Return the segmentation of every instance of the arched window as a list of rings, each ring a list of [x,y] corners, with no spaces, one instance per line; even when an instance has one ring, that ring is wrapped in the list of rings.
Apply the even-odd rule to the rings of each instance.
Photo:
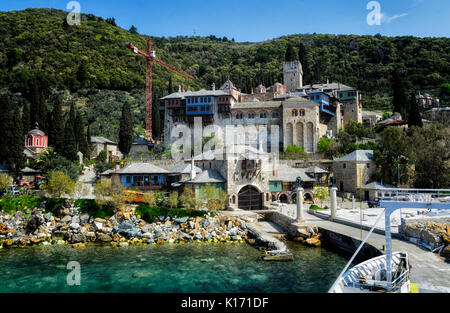
[[[30,136],[27,140],[27,144],[28,146],[32,146],[32,139]]]
[[[236,197],[234,194],[232,197],[232,203],[235,204],[236,202]]]
[[[40,140],[38,137],[36,140],[36,146],[39,146],[40,144]]]

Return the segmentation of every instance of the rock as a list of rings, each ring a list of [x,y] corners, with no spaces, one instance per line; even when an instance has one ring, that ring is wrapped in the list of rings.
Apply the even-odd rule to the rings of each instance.
[[[101,231],[103,228],[103,223],[99,222],[94,222],[94,230],[97,231]]]
[[[442,251],[442,253],[441,251],[442,256],[449,258],[450,256],[450,245],[447,245]]]
[[[65,241],[63,240],[57,240],[56,243],[58,245],[64,245],[65,243]]]
[[[61,222],[68,223],[70,223],[72,221],[72,217],[69,215],[64,216],[61,220]]]
[[[112,241],[111,235],[110,237],[108,234],[104,234],[102,233],[97,236],[97,241],[100,242],[108,242]]]
[[[86,238],[89,240],[95,240],[95,236],[96,237],[94,232],[87,232],[86,234]]]
[[[127,230],[132,229],[134,228],[134,224],[130,221],[126,221],[122,222],[119,226],[119,229],[122,230]]]
[[[197,232],[194,237],[196,239],[197,239],[201,240],[203,237],[201,233],[199,232]]]
[[[45,223],[45,219],[40,210],[35,210],[32,214],[25,228],[27,232],[27,233],[31,233],[38,229],[38,227],[44,224]]]
[[[77,223],[71,223],[69,226],[70,228],[75,229],[80,229],[80,225]]]
[[[188,222],[189,228],[194,229],[195,227],[195,223],[192,221],[190,221]]]
[[[47,223],[48,222],[52,222],[54,219],[53,215],[50,213],[48,213],[44,215],[44,217]]]
[[[227,222],[227,229],[228,231],[232,229],[231,228],[233,227],[233,224],[231,220]]]
[[[306,242],[309,245],[319,247],[321,244],[320,240],[318,238],[314,237],[315,238],[310,238],[306,239],[305,243]]]
[[[153,238],[153,234],[149,232],[147,232],[143,234],[143,237],[148,239]]]
[[[76,234],[73,234],[71,237],[71,241],[75,243],[77,243],[84,242],[86,239],[85,235],[84,235],[80,233]]]
[[[80,215],[79,219],[80,221],[78,222],[82,223],[87,224],[89,220],[89,216],[90,217],[88,214],[84,213],[85,214]]]
[[[154,239],[150,238],[148,239],[147,239],[144,241],[148,244],[154,243],[155,242]]]
[[[78,215],[74,215],[76,216],[73,216],[71,222],[74,223],[79,224],[80,222],[80,217]]]
[[[174,222],[181,224],[182,223],[186,223],[188,221],[188,217],[183,217],[181,218],[176,218],[175,217]]]
[[[71,236],[70,235],[67,231],[54,231],[52,234],[52,239],[58,240],[62,239],[63,240],[69,240],[67,239]]]
[[[86,247],[85,246],[85,244],[80,242],[81,243],[76,243],[71,246],[74,248]]]
[[[120,247],[128,247],[129,245],[129,243],[127,242],[119,242],[118,245]]]

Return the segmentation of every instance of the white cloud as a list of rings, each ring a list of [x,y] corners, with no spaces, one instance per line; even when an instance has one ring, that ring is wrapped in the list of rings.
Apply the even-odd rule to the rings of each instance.
[[[387,14],[382,12],[381,15],[381,21],[382,23],[386,23],[388,24],[395,20],[399,18],[404,17],[408,15],[408,13],[397,14],[392,16],[387,15]]]

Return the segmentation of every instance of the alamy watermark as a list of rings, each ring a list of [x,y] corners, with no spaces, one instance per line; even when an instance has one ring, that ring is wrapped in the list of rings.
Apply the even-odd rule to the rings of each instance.
[[[72,286],[77,285],[77,286],[81,285],[81,267],[79,262],[75,261],[70,261],[67,265],[67,270],[70,270],[66,278],[66,281],[69,286]]]
[[[77,25],[77,26],[81,24],[81,6],[79,2],[77,1],[71,1],[67,4],[66,9],[72,11],[68,13],[66,20],[68,25],[72,26]]]
[[[371,11],[367,16],[366,20],[368,25],[372,26],[377,25],[381,25],[381,16],[382,18],[381,10],[381,6],[379,2],[377,1],[370,1],[367,5],[367,10],[371,10]]]

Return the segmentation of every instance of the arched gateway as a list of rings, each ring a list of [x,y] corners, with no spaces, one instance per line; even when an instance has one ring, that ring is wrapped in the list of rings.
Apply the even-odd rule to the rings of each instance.
[[[250,210],[260,210],[262,207],[262,195],[260,191],[256,188],[250,185],[247,185],[242,188],[239,192],[238,197],[238,205],[239,209]]]

